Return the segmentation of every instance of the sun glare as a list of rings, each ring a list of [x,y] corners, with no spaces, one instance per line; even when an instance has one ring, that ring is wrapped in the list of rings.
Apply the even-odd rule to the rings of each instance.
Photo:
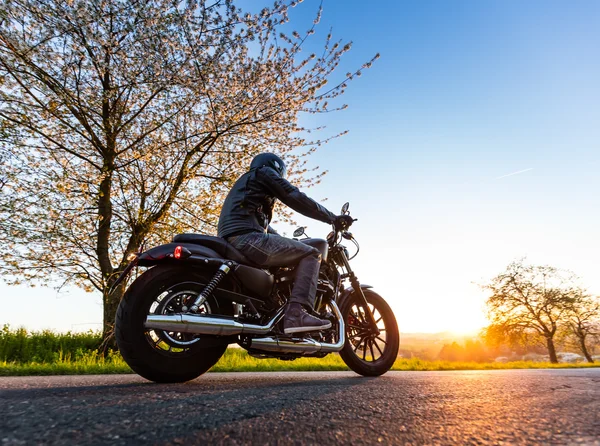
[[[459,335],[471,335],[476,336],[488,323],[483,310],[482,303],[479,297],[459,299],[443,299],[425,296],[417,301],[400,301],[396,300],[391,302],[392,307],[396,315],[401,332],[416,332],[429,333],[448,332]]]

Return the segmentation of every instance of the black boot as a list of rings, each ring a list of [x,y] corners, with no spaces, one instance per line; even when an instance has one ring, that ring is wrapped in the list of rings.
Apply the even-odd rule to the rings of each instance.
[[[306,332],[317,331],[329,328],[332,326],[331,322],[327,320],[323,320],[308,314],[304,307],[300,304],[296,303],[291,303],[287,309],[284,318],[284,334],[292,334],[302,332]]]

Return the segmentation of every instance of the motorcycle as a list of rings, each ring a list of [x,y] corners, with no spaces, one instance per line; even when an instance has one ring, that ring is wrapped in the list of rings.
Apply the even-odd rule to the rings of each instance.
[[[314,313],[318,318],[331,320],[331,327],[321,331],[287,336],[283,331],[283,315],[293,286],[295,270],[293,266],[263,269],[253,264],[223,238],[194,234],[176,235],[171,242],[137,254],[113,285],[113,289],[126,280],[134,267],[151,267],[134,280],[125,293],[116,313],[115,332],[117,344],[123,358],[134,371],[148,380],[164,383],[185,382],[198,377],[215,365],[230,344],[238,344],[254,357],[292,360],[303,357],[322,358],[331,353],[338,353],[351,370],[365,376],[380,376],[391,368],[398,354],[399,333],[395,317],[388,303],[368,285],[361,284],[348,263],[360,252],[360,246],[348,228],[332,230],[326,240],[309,238],[301,227],[293,233],[295,238],[318,249],[322,255]],[[347,247],[341,244],[345,240],[354,244],[357,252],[351,257]],[[349,203],[342,208],[342,214],[349,215]]]

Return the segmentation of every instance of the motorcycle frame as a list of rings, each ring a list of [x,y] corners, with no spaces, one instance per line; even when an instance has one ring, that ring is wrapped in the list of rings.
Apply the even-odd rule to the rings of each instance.
[[[330,299],[343,306],[347,299],[354,298],[364,310],[373,333],[380,334],[376,322],[363,290],[373,288],[368,285],[361,285],[350,265],[345,247],[338,243],[340,232],[336,230],[328,239],[330,253],[328,261],[330,267],[338,269],[343,268],[345,273],[340,274],[340,279],[335,285],[334,292]],[[141,266],[152,266],[163,263],[177,264],[182,266],[187,265],[198,267],[208,267],[215,270],[214,279],[221,270],[234,271],[239,266],[236,262],[226,259],[206,257],[192,253],[184,248],[183,255],[178,258],[174,257],[173,244],[154,247],[151,254],[147,251],[143,253],[138,253],[113,284],[109,292],[112,293],[128,276],[133,268]],[[258,300],[247,295],[233,292],[214,287],[216,292],[228,294],[232,297],[236,297],[238,303],[246,305],[251,313],[259,315],[252,301]],[[342,282],[342,280],[349,279],[351,287],[345,288]],[[280,312],[283,307],[273,308],[270,314]],[[275,285],[271,293],[277,293],[277,285]],[[232,343],[233,339],[222,339],[228,343]]]

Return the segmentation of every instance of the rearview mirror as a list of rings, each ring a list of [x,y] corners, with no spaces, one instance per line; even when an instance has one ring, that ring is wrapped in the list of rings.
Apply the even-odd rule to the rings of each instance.
[[[342,215],[345,215],[349,213],[348,211],[349,209],[349,202],[346,202],[343,206],[341,211]]]
[[[299,227],[293,232],[293,236],[295,237],[299,237],[303,235],[305,231],[304,227]]]

